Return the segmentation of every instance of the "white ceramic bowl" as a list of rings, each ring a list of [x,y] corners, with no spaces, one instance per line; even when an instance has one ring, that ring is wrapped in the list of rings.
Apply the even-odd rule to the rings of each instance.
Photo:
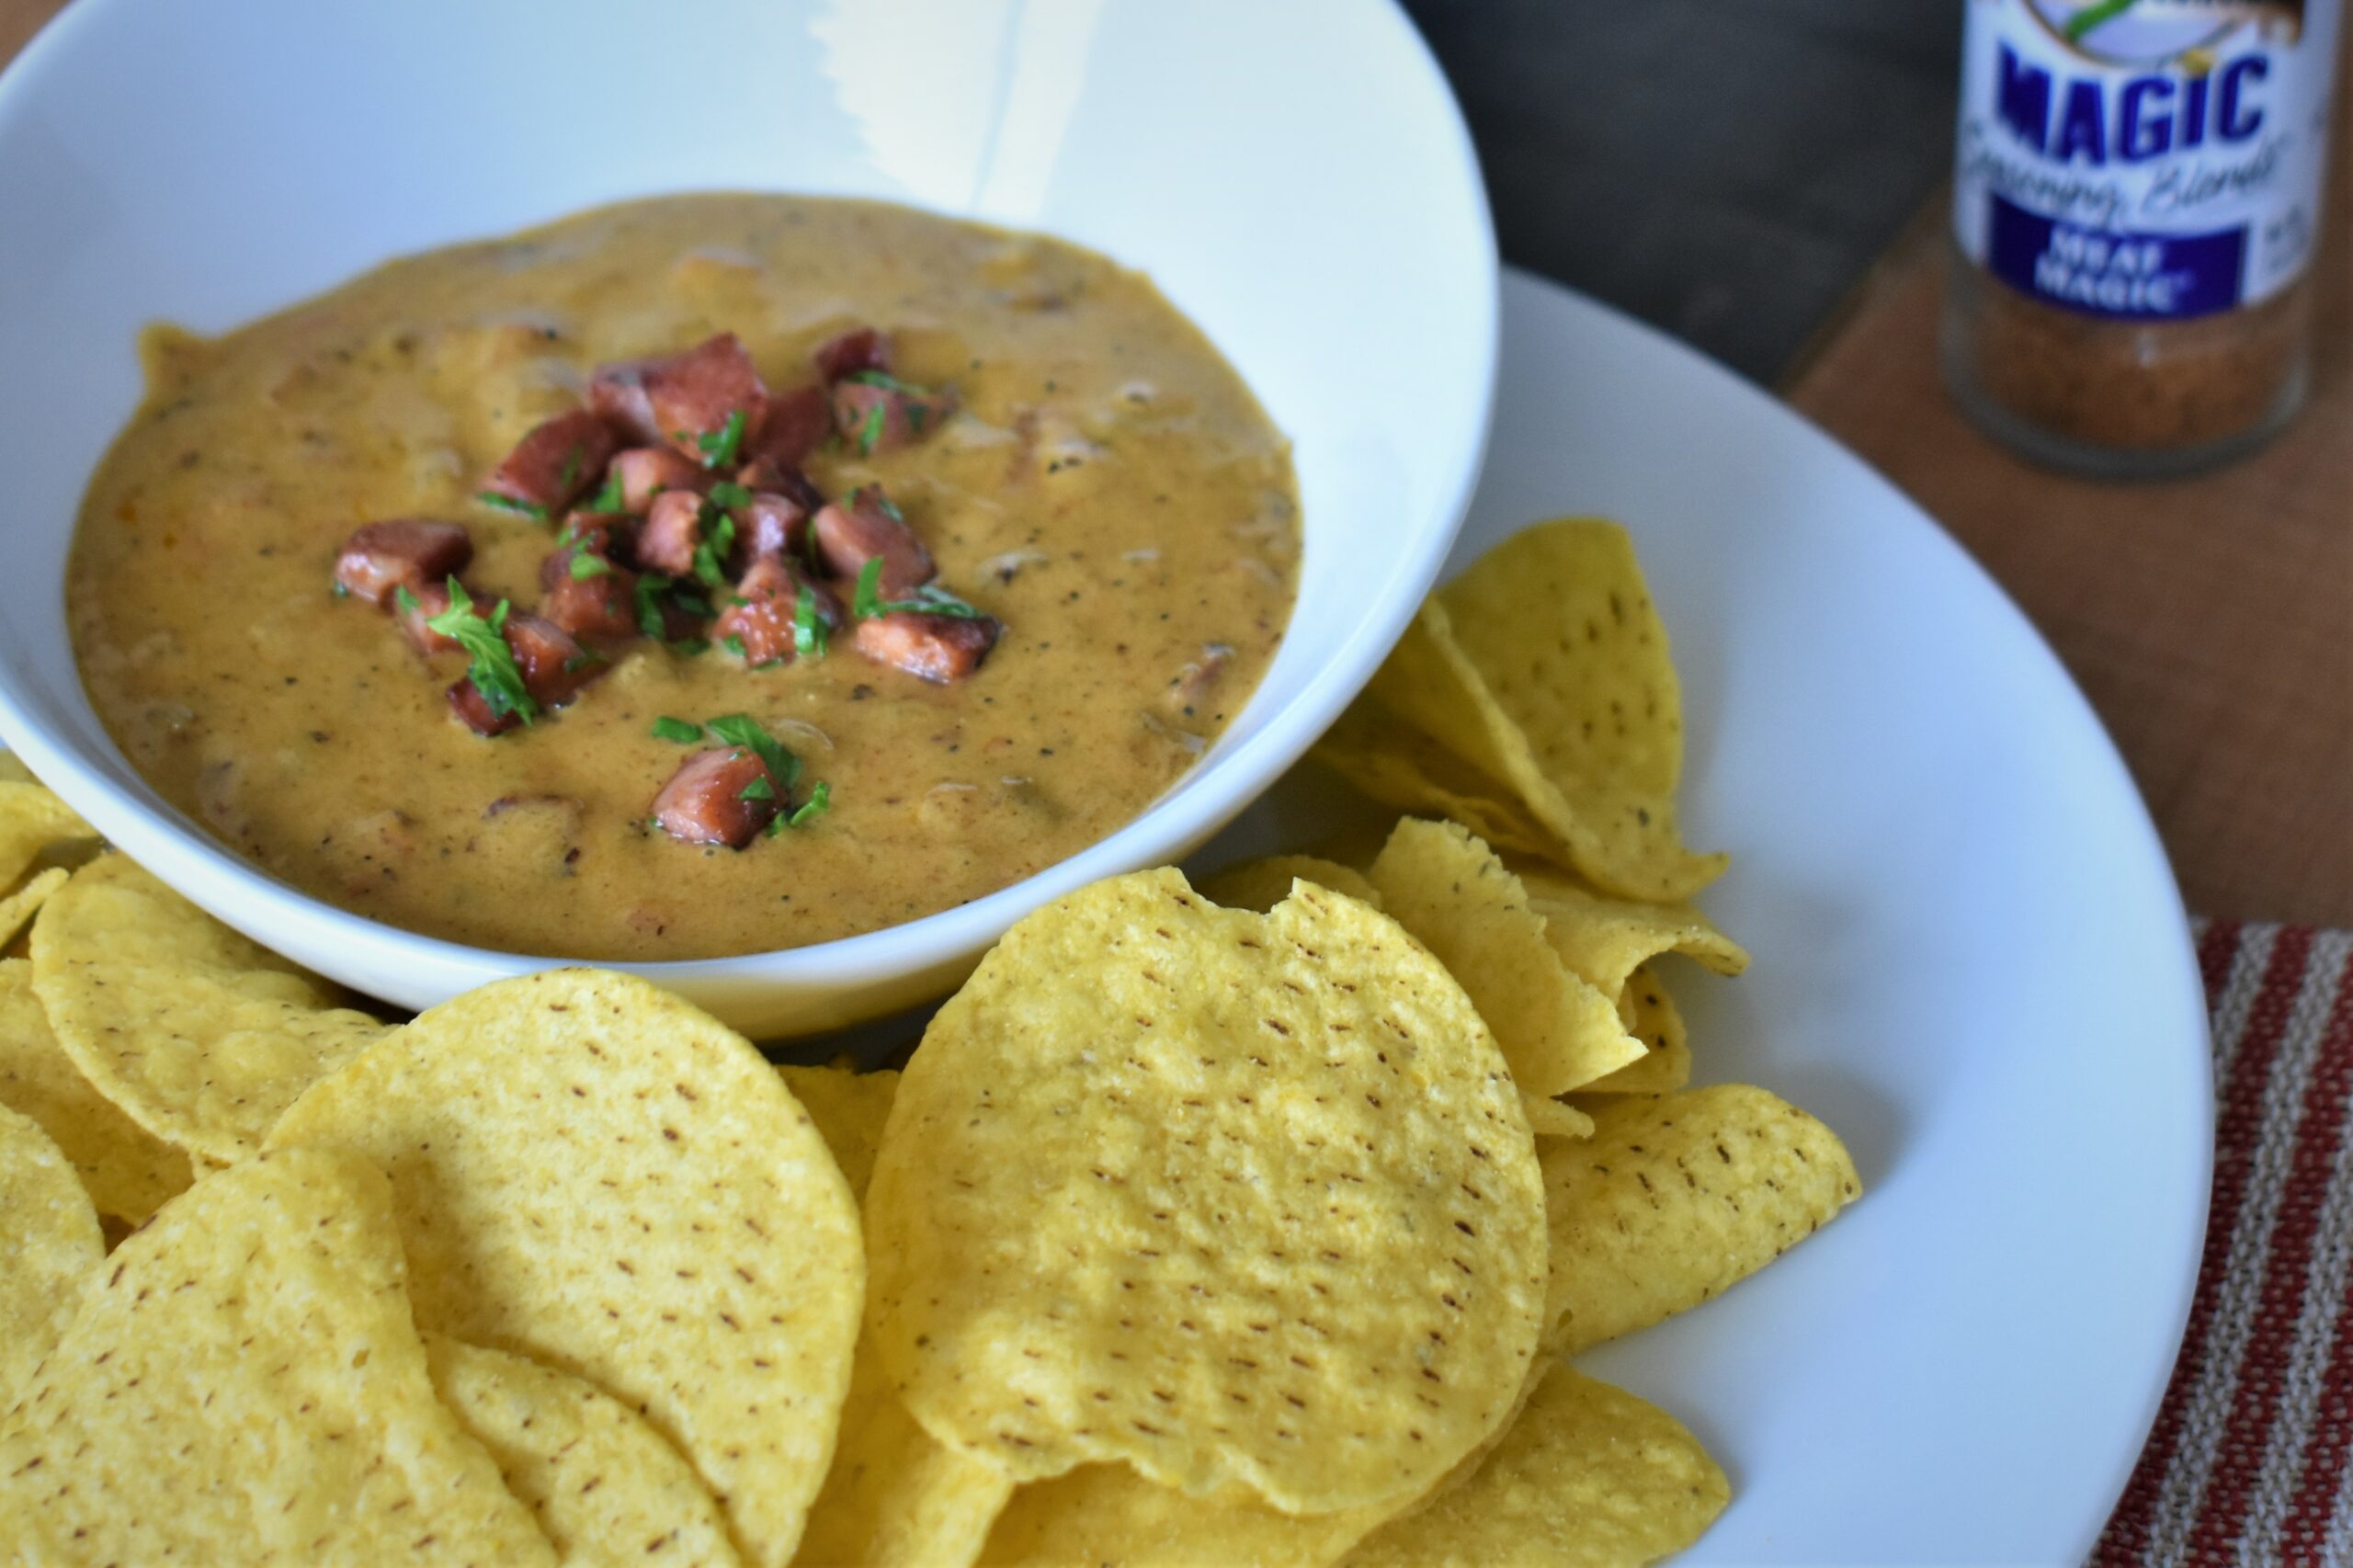
[[[1482,458],[1495,350],[1496,267],[1492,231],[1470,142],[1443,82],[1409,24],[1382,0],[1270,6],[1248,0],[688,0],[659,9],[612,0],[485,6],[475,0],[75,1],[0,79],[0,735],[108,836],[198,903],[264,943],[362,991],[413,1007],[548,961],[423,937],[336,910],[259,873],[164,803],[113,746],[85,698],[64,630],[63,560],[89,471],[139,399],[134,334],[159,316],[215,332],[317,292],[392,256],[514,229],[604,201],[684,189],[753,188],[879,197],[1065,236],[1145,269],[1242,371],[1294,445],[1307,533],[1302,593],[1286,642],[1255,699],[1196,768],[1129,827],[1048,871],[973,903],[886,931],[793,951],[640,967],[756,1036],[804,1032],[858,1022],[941,990],[1017,917],[1087,881],[1179,857],[1233,816],[1306,748],[1369,676],[1436,575]]]

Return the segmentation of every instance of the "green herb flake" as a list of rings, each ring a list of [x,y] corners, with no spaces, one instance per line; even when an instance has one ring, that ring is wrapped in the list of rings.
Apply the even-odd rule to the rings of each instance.
[[[608,472],[602,487],[587,504],[587,509],[596,513],[619,513],[626,510],[624,490],[620,474],[615,471]]]
[[[794,636],[796,655],[807,659],[823,658],[828,651],[829,629],[818,613],[815,591],[812,585],[804,583],[798,587],[794,614]]]
[[[524,501],[492,491],[485,490],[476,493],[474,499],[480,504],[529,517],[543,524],[551,520],[550,509],[542,505]]]
[[[573,491],[579,477],[580,467],[585,456],[585,448],[576,442],[567,453],[560,472],[559,481],[559,489],[568,494]]]
[[[753,499],[753,492],[733,482],[721,482],[711,486],[708,497],[710,503],[731,512],[749,506]]]
[[[861,455],[870,456],[881,436],[886,417],[886,404],[878,402],[870,406],[860,426],[858,437],[858,449]]]
[[[708,471],[736,466],[746,426],[746,417],[742,410],[731,411],[720,431],[702,433],[696,437],[696,444],[702,455],[702,464]]]
[[[420,608],[420,602],[406,585],[403,584],[396,587],[394,595],[395,607],[398,613],[404,615],[415,613]]]
[[[588,551],[584,541],[576,543],[572,547],[568,568],[569,575],[575,580],[585,580],[608,574],[612,569],[609,562]]]
[[[535,722],[540,709],[526,688],[511,649],[501,633],[510,608],[504,599],[488,620],[475,615],[472,601],[454,576],[447,581],[451,602],[449,609],[426,620],[428,629],[457,641],[471,658],[467,676],[495,717],[514,713],[527,724]]]
[[[703,733],[701,726],[690,722],[665,715],[655,718],[651,727],[651,733],[656,738],[682,744],[690,744],[700,741]]]
[[[745,801],[774,801],[776,792],[767,775],[764,773],[750,780],[738,793],[737,799]]]
[[[791,812],[786,820],[790,827],[799,829],[824,813],[830,808],[830,789],[827,781],[819,781],[813,787],[809,798],[799,807]]]
[[[864,562],[859,569],[856,582],[853,601],[854,613],[860,619],[872,619],[885,613],[878,593],[879,583],[883,565],[882,557],[875,556]]]
[[[337,579],[330,584],[331,596],[338,599],[345,599],[351,597],[351,589],[344,583]]]
[[[683,656],[698,657],[709,653],[710,645],[707,639],[698,638],[688,638],[670,642],[666,645],[669,650]]]
[[[663,590],[668,585],[668,579],[648,572],[638,577],[633,591],[637,623],[642,632],[650,638],[661,640],[667,630],[658,602]]]
[[[771,736],[757,721],[743,713],[733,713],[708,720],[706,729],[722,743],[748,750],[758,756],[777,787],[789,792],[800,771],[800,759]]]

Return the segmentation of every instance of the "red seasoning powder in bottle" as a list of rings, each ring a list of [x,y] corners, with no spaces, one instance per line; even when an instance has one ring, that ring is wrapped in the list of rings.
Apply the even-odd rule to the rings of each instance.
[[[2311,265],[2318,244],[2341,0],[1968,0],[1949,272],[1940,348],[1950,393],[1976,424],[2031,460],[2075,472],[2111,478],[2160,477],[2211,466],[2254,449],[2293,417],[2305,397],[2311,356]]]

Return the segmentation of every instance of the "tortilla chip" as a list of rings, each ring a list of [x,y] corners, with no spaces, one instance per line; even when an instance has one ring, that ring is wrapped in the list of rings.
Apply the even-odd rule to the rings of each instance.
[[[863,1272],[857,1210],[813,1122],[749,1042],[682,1000],[630,975],[559,969],[491,984],[432,1008],[311,1088],[271,1133],[268,1146],[343,1145],[372,1158],[390,1176],[420,1325],[467,1342],[529,1356],[620,1396],[676,1445],[726,1507],[736,1540],[754,1562],[787,1562],[830,1460],[858,1326]]]
[[[1686,1026],[1668,992],[1652,965],[1637,968],[1620,997],[1620,1013],[1630,1034],[1643,1042],[1646,1053],[1638,1061],[1585,1087],[1583,1095],[1629,1094],[1665,1095],[1685,1087],[1690,1079],[1691,1056]]]
[[[1381,908],[1380,893],[1362,872],[1336,861],[1310,855],[1281,854],[1244,861],[1224,868],[1204,879],[1199,891],[1221,906],[1265,914],[1291,893],[1293,881],[1302,880]]]
[[[1003,1469],[938,1443],[917,1424],[878,1366],[870,1342],[861,1337],[831,1471],[808,1518],[794,1568],[864,1568],[879,1564],[920,1564],[924,1568],[964,1568],[976,1561],[995,1522],[1015,1488],[1012,1477]]]
[[[15,892],[0,898],[0,948],[6,948],[26,926],[51,895],[68,880],[69,873],[63,868],[51,868],[37,872]]]
[[[0,783],[39,784],[39,779],[22,761],[11,752],[0,749]]]
[[[251,1154],[277,1117],[310,1084],[385,1033],[386,1025],[340,1006],[335,988],[214,920],[120,854],[97,858],[75,873],[43,909],[32,934],[33,983],[61,1045],[92,1085],[158,1139],[220,1163]]]
[[[27,1560],[85,1562],[368,1562],[553,1564],[556,1557],[487,1454],[435,1396],[404,1289],[404,1269],[385,1180],[347,1152],[298,1149],[248,1162],[193,1187],[124,1243],[102,1268],[72,1324],[0,1426],[0,1509]]]
[[[1594,1137],[1577,1143],[1546,1142],[1540,1150],[1552,1244],[1546,1347],[1566,1355],[1661,1321],[1719,1293],[1779,1256],[1830,1220],[1861,1191],[1853,1165],[1840,1140],[1819,1121],[1759,1087],[1722,1084],[1659,1096],[1623,1096],[1596,1105]]]
[[[1730,1489],[1722,1471],[1679,1422],[1645,1402],[1562,1365],[1552,1367],[1492,1455],[1469,1481],[1372,1536],[1345,1560],[1348,1568],[1608,1568],[1654,1562],[1696,1541],[1728,1503]]]
[[[1017,924],[934,1019],[902,1081],[868,1201],[873,1284],[867,1320],[886,1372],[933,1436],[1029,1480],[1122,1459],[1154,1481],[1200,1494],[1244,1485],[1287,1512],[1328,1512],[1420,1493],[1503,1421],[1532,1352],[1530,1278],[1541,1275],[1544,1238],[1524,1111],[1495,1040],[1453,978],[1395,923],[1367,905],[1303,882],[1268,915],[1216,908],[1170,869],[1116,878],[1081,890]]]
[[[57,1042],[31,985],[31,965],[24,960],[0,960],[0,1103],[39,1122],[72,1163],[99,1213],[136,1226],[169,1198],[187,1188],[192,1178],[188,1156],[153,1136],[97,1091]]]
[[[1570,968],[1613,998],[1620,995],[1637,969],[1653,959],[1680,953],[1719,975],[1736,976],[1747,969],[1750,955],[1699,910],[1688,904],[1631,902],[1600,895],[1555,872],[1535,867],[1518,867],[1531,906],[1545,916],[1552,943]]]
[[[1676,829],[1675,796],[1682,764],[1681,698],[1665,636],[1624,529],[1599,520],[1564,519],[1527,528],[1490,551],[1427,602],[1369,687],[1371,697],[1457,757],[1543,826],[1551,844],[1531,846],[1620,896],[1654,901],[1684,899],[1722,873],[1727,858],[1686,850]]]
[[[530,1508],[540,1528],[566,1563],[691,1564],[727,1568],[742,1561],[728,1536],[722,1510],[682,1456],[629,1408],[589,1384],[526,1358],[426,1334],[425,1344],[433,1388],[466,1429],[492,1455],[507,1490]]]
[[[1459,822],[1495,848],[1565,863],[1568,850],[1513,798],[1508,788],[1484,777],[1370,694],[1359,697],[1319,741],[1310,756],[1370,799],[1407,812]]]
[[[5,1411],[65,1332],[88,1280],[104,1260],[104,1245],[97,1216],[66,1157],[35,1120],[0,1106],[0,1409]]]
[[[900,1074],[890,1069],[860,1074],[843,1065],[808,1066],[785,1064],[777,1068],[789,1090],[814,1120],[815,1127],[847,1181],[853,1201],[863,1200]]]
[[[48,852],[60,846],[97,840],[97,834],[52,792],[37,782],[0,781],[0,891],[10,888]]]
[[[1494,1034],[1523,1093],[1542,1099],[1571,1091],[1639,1059],[1645,1048],[1624,1030],[1613,997],[1587,983],[1563,963],[1548,938],[1545,919],[1532,909],[1520,881],[1488,847],[1459,824],[1407,819],[1400,823],[1369,871],[1388,912],[1442,962],[1469,994]]]
[[[1245,1490],[1200,1498],[1150,1482],[1124,1464],[1089,1464],[1055,1478],[1020,1486],[991,1533],[979,1561],[988,1568],[1069,1568],[1080,1564],[1120,1564],[1127,1568],[1194,1568],[1206,1564],[1249,1564],[1256,1568],[1317,1568],[1338,1562],[1357,1543],[1417,1502],[1415,1498],[1305,1517],[1279,1513]]]

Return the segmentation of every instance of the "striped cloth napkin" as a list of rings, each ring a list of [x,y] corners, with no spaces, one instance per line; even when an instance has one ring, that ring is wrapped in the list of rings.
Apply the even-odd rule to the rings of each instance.
[[[2353,933],[2215,922],[2199,928],[2199,952],[2212,1019],[2218,1109],[2216,1162],[2203,1263],[2179,1358],[2147,1445],[2092,1558],[2098,1564],[2353,1564]]]

